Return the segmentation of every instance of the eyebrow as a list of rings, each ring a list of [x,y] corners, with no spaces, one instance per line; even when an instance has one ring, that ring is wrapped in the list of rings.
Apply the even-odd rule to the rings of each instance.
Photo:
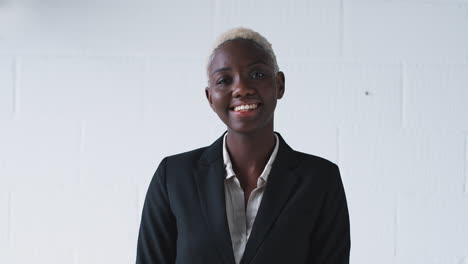
[[[268,63],[267,63],[262,60],[259,60],[255,62],[248,65],[248,67],[258,64],[263,64],[268,66]]]
[[[216,73],[224,71],[228,71],[232,69],[229,67],[222,67],[224,68],[220,68],[215,70],[210,74],[213,75]],[[256,61],[248,65],[248,67],[250,67],[257,64],[263,64],[268,66],[268,64],[262,60],[258,60],[260,61]]]
[[[213,75],[216,73],[223,71],[228,71],[232,69],[229,67],[222,67],[224,68],[220,68],[215,70],[210,74]]]

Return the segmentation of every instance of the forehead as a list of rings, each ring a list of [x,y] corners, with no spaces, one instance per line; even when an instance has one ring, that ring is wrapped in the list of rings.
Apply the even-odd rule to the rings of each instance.
[[[258,46],[253,42],[249,40],[238,39],[234,40],[231,40],[223,44],[214,52],[213,59],[210,64],[208,68],[210,72],[215,71],[216,69],[228,67],[241,66],[245,66],[257,62],[262,62],[269,65],[272,65],[271,59],[267,52]]]

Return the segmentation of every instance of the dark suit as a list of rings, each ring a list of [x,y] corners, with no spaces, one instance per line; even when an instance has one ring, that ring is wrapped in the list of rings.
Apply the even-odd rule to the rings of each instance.
[[[350,228],[346,199],[338,167],[334,163],[319,157],[295,151],[288,146],[282,137],[278,134],[280,140],[278,153],[269,176],[264,195],[255,220],[242,260],[241,264],[295,264],[303,263],[326,264],[342,264],[349,263],[350,242]],[[137,248],[137,263],[146,264],[150,263],[213,264],[223,263],[230,264],[235,263],[226,216],[225,207],[224,185],[225,173],[222,154],[222,136],[210,146],[164,158],[154,175],[148,190],[143,210]]]

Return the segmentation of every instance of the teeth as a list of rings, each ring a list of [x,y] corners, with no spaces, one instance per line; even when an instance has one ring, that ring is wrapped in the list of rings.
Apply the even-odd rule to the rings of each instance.
[[[257,108],[258,105],[256,104],[252,104],[248,105],[241,105],[234,108],[234,111],[245,111]]]

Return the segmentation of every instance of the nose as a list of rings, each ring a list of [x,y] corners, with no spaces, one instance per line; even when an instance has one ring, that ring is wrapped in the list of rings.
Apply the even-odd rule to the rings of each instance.
[[[233,86],[233,97],[237,98],[239,97],[243,97],[256,94],[255,93],[255,90],[253,89],[248,81],[241,77],[239,77]]]

